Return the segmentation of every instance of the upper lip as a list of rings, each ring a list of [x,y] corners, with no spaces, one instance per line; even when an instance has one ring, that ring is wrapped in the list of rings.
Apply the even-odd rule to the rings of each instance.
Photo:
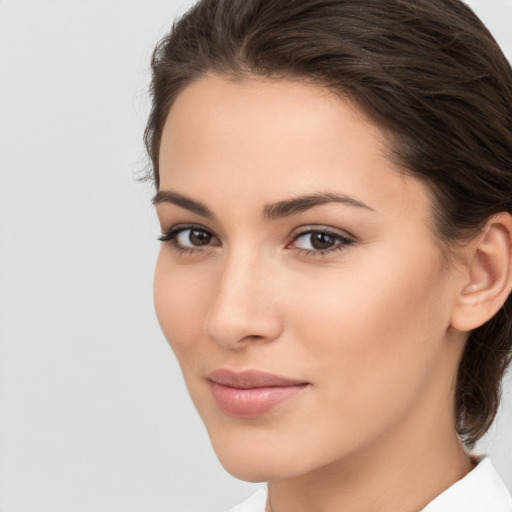
[[[236,372],[232,370],[221,368],[211,372],[206,376],[209,380],[225,386],[241,389],[247,389],[265,387],[281,387],[307,384],[306,381],[287,378],[282,376],[256,370],[248,370],[240,372]]]

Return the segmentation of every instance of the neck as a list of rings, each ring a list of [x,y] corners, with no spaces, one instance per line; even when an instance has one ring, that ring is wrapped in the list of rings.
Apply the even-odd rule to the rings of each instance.
[[[418,454],[408,465],[393,458],[377,463],[373,461],[346,461],[342,468],[335,464],[318,472],[286,482],[278,481],[269,483],[269,499],[266,512],[312,512],[338,512],[342,510],[346,512],[416,512],[422,509],[431,501],[454,483],[462,478],[474,468],[475,463],[462,447],[453,446],[448,453],[441,450],[431,453]]]

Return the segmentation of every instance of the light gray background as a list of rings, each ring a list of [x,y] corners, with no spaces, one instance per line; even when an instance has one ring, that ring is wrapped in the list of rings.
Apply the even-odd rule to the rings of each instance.
[[[0,0],[0,512],[216,511],[227,507],[250,493],[256,485],[239,482],[227,474],[217,462],[204,429],[190,403],[176,363],[158,327],[152,306],[152,274],[157,251],[158,224],[149,203],[153,190],[133,180],[146,163],[141,139],[148,108],[146,92],[149,59],[154,44],[191,2],[176,0]],[[489,453],[512,489],[512,382],[508,379],[502,409],[496,425],[477,451]],[[473,0],[472,4],[495,34],[508,56],[512,56],[512,0]]]

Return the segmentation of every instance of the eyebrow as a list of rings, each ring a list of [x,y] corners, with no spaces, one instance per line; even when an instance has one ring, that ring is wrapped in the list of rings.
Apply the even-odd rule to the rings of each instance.
[[[375,211],[374,209],[357,199],[343,194],[328,192],[321,192],[289,199],[270,204],[264,205],[262,219],[269,221],[273,221],[299,213],[320,205],[334,203],[338,203],[368,210]],[[213,212],[204,204],[175,191],[167,190],[162,190],[157,192],[152,201],[155,206],[162,203],[171,203],[204,217],[211,219],[215,219]]]
[[[215,217],[211,210],[204,204],[177,192],[169,190],[159,190],[152,200],[152,204],[155,206],[162,203],[171,203],[204,217],[214,219]]]
[[[265,205],[263,212],[263,218],[270,221],[275,220],[302,212],[319,205],[334,203],[338,203],[368,210],[375,211],[375,210],[361,201],[352,197],[343,194],[328,192],[322,192],[281,201],[276,203]]]

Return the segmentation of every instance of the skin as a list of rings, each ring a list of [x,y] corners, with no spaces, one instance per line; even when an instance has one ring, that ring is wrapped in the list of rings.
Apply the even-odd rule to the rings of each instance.
[[[163,233],[182,224],[195,224],[209,242],[198,247],[185,230],[177,239],[187,251],[179,252],[171,240],[162,243],[155,274],[154,295],[158,321],[180,363],[189,392],[203,420],[220,461],[236,477],[251,481],[268,481],[272,511],[417,511],[470,471],[474,464],[459,442],[454,426],[453,403],[454,378],[467,334],[450,325],[465,271],[445,262],[431,222],[432,203],[424,184],[400,173],[385,156],[386,144],[379,130],[356,107],[320,87],[292,81],[251,79],[237,82],[211,74],[186,87],[173,104],[164,128],[160,154],[160,191],[174,191],[208,207],[214,219],[164,199],[156,207]],[[258,418],[237,418],[224,413],[214,401],[206,375],[216,368],[257,369],[310,383],[299,395]],[[344,194],[366,206],[331,201],[272,221],[262,217],[265,205],[313,193]],[[309,234],[298,236],[312,227],[346,237],[330,239],[332,251],[321,254]]]

